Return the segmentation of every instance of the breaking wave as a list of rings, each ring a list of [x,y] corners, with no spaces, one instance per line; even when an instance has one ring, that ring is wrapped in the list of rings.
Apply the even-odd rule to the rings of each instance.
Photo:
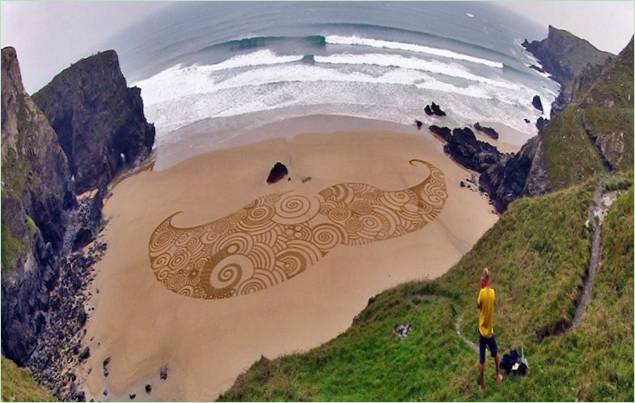
[[[391,41],[366,38],[355,36],[346,36],[330,35],[325,38],[327,44],[342,45],[357,45],[378,48],[390,49],[429,54],[431,55],[476,63],[497,68],[503,68],[503,64],[498,62],[454,52],[446,49],[442,49],[409,43]]]

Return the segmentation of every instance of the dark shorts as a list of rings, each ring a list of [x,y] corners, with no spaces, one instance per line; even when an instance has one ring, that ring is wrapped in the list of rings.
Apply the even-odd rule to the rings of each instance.
[[[486,347],[489,347],[490,352],[492,357],[495,358],[497,354],[497,346],[496,342],[495,335],[493,335],[489,338],[483,337],[479,332],[479,354],[480,364],[484,364],[485,360]]]

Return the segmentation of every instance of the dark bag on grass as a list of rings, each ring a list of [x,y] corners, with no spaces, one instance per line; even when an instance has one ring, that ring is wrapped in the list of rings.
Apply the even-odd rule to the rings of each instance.
[[[518,358],[518,354],[516,350],[512,349],[509,353],[505,353],[503,356],[500,366],[504,371],[505,369],[506,375],[510,373],[512,369],[512,366],[517,362]]]
[[[524,355],[520,358],[516,349],[512,349],[509,354],[504,354],[501,362],[500,367],[505,371],[508,376],[509,374],[516,375],[526,375],[528,368]]]
[[[527,365],[522,362],[517,362],[512,366],[511,373],[513,375],[519,375],[523,376],[527,374]]]

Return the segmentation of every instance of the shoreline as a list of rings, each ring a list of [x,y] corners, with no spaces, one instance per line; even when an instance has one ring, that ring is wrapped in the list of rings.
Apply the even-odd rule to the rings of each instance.
[[[442,144],[427,130],[418,130],[414,126],[400,133],[380,129],[346,132],[292,134],[290,128],[270,127],[274,137],[255,144],[235,146],[194,156],[162,170],[140,172],[124,179],[114,187],[104,207],[104,215],[110,221],[103,234],[110,246],[97,266],[90,301],[96,308],[88,322],[86,340],[92,354],[85,366],[92,369],[85,380],[89,397],[128,400],[130,393],[136,393],[136,400],[211,400],[230,386],[236,377],[262,355],[270,358],[315,347],[335,337],[349,327],[351,319],[365,307],[370,296],[407,281],[429,279],[440,276],[457,262],[498,218],[482,194],[458,186],[472,174],[442,152]],[[185,211],[174,220],[178,227],[195,225],[222,217],[264,194],[293,190],[305,194],[313,194],[334,183],[361,182],[388,190],[411,186],[421,180],[422,171],[406,163],[410,157],[428,160],[444,172],[448,195],[447,202],[438,217],[421,230],[396,238],[359,246],[337,248],[293,279],[252,295],[212,301],[184,297],[170,292],[155,279],[149,266],[147,247],[149,234],[167,216],[178,210]],[[279,159],[289,165],[292,180],[270,185],[264,183],[268,170]],[[159,369],[168,366],[168,380],[159,380]],[[109,377],[103,375],[103,361],[109,357]],[[366,123],[352,118],[349,122],[363,128]],[[151,395],[142,390],[146,382],[152,386]],[[305,183],[296,179],[311,175],[311,180]],[[302,119],[285,124],[302,124]],[[310,131],[309,121],[302,129]]]
[[[414,122],[410,125],[375,119],[361,118],[345,115],[326,115],[316,114],[285,119],[255,127],[242,130],[220,130],[210,131],[213,127],[213,119],[203,119],[167,134],[180,139],[176,143],[165,143],[154,151],[156,155],[153,170],[162,170],[201,154],[258,143],[266,140],[278,138],[291,138],[298,135],[316,133],[326,134],[339,132],[362,131],[370,133],[387,131],[409,135],[426,135],[431,134],[426,126],[418,130]],[[484,125],[494,127],[501,135],[500,140],[495,140],[474,129],[475,134],[479,140],[485,141],[495,146],[503,153],[517,152],[527,140],[525,135],[508,126],[484,122]],[[447,122],[441,121],[436,123],[442,126]],[[443,143],[439,142],[441,150]]]

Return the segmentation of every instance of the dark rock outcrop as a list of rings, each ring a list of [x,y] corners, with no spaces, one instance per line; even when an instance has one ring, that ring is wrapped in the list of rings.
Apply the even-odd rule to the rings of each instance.
[[[42,327],[37,345],[26,363],[40,384],[50,390],[62,401],[81,400],[82,393],[77,390],[76,375],[68,369],[82,361],[82,354],[89,354],[89,350],[81,351],[79,347],[82,335],[81,331],[87,320],[87,315],[84,307],[88,297],[87,290],[91,283],[94,275],[92,268],[95,263],[100,260],[106,249],[106,244],[99,239],[90,244],[86,253],[80,250],[58,259],[55,265],[58,275],[53,284],[52,290],[48,292],[49,310],[43,314],[47,319]],[[82,220],[89,219],[90,215],[79,213],[85,210],[91,210],[101,205],[101,201],[97,202],[89,197],[79,201],[80,207],[72,213],[66,239],[69,243],[73,232],[72,226],[88,226]],[[74,346],[70,353],[63,346]]]
[[[509,203],[517,198],[529,193],[526,188],[527,178],[531,169],[536,152],[537,147],[538,137],[534,137],[525,144],[518,153],[490,167],[480,174],[479,181],[479,185],[489,196],[492,203],[498,212],[503,212],[507,207]]]
[[[453,129],[451,135],[448,137],[447,132],[448,128],[437,128],[435,125],[435,130],[431,126],[431,131],[436,132],[443,138],[448,138],[447,144],[444,147],[444,151],[452,157],[456,162],[469,169],[479,172],[483,172],[493,165],[500,162],[503,156],[495,147],[488,143],[478,140],[471,129],[467,127]]]
[[[440,137],[446,142],[450,142],[452,137],[452,131],[450,128],[446,127],[440,127],[435,125],[431,125],[430,127],[429,125],[429,130]]]
[[[533,64],[532,64],[528,67],[535,70],[541,73],[545,73],[545,71],[541,68],[540,67]]]
[[[549,122],[549,120],[544,118],[542,116],[538,118],[536,122],[536,127],[539,131],[543,129],[545,125]]]
[[[440,107],[440,106],[433,102],[429,105],[426,105],[424,109],[425,113],[430,116],[434,115],[442,117],[442,116],[446,116],[446,114]]]
[[[466,127],[462,129],[458,128],[453,129],[451,139],[444,147],[444,151],[447,153],[456,161],[467,168],[479,172],[483,172],[491,166],[496,164],[501,160],[502,154],[497,150],[495,146],[483,141],[477,140],[471,129]]]
[[[416,120],[415,118],[415,123],[417,127],[418,130],[420,130],[423,124],[423,122],[419,120]]]
[[[480,123],[476,122],[474,126],[475,129],[483,133],[493,139],[496,140],[500,137],[497,131],[493,128],[480,125]]]
[[[513,200],[522,196],[542,194],[575,184],[604,170],[633,168],[633,38],[625,49],[615,58],[607,58],[606,64],[600,67],[588,65],[570,82],[568,88],[561,88],[561,95],[568,103],[549,120],[537,120],[539,134],[527,142],[516,155],[486,170],[480,177],[480,185],[489,195],[492,202],[500,212]]]
[[[103,374],[106,377],[108,377],[109,373],[109,366],[111,359],[111,357],[107,357],[107,358],[103,360],[102,364]]]
[[[2,98],[2,263],[2,352],[19,365],[23,365],[33,351],[46,321],[45,313],[49,306],[48,292],[55,286],[58,275],[54,262],[55,256],[63,249],[64,229],[68,212],[76,204],[73,185],[67,159],[57,141],[57,137],[44,115],[24,89],[16,53],[12,47],[2,48],[2,68],[1,72]]]
[[[583,72],[586,70],[586,75],[590,76],[592,82],[593,72],[597,73],[598,66],[603,66],[613,55],[607,52],[600,51],[587,41],[576,36],[564,30],[549,26],[548,37],[543,40],[530,42],[526,40],[522,43],[523,47],[533,54],[541,63],[544,71],[551,74],[552,78],[561,85],[561,92],[552,106],[552,116],[562,110],[571,100],[577,91],[576,87],[585,83],[575,83],[573,78],[584,76]]]
[[[266,181],[269,184],[277,182],[283,178],[288,175],[288,170],[286,166],[282,163],[280,162],[276,162],[270,171],[270,172]]]
[[[542,103],[539,95],[535,95],[532,100],[532,104],[534,107],[534,108],[538,110],[542,113],[544,112]]]
[[[109,182],[121,169],[132,166],[148,156],[154,143],[155,133],[154,126],[146,121],[139,87],[128,88],[120,68],[116,52],[110,49],[79,61],[57,75],[49,84],[33,95],[33,99],[46,115],[57,135],[60,143],[68,158],[71,170],[75,178],[76,191],[80,193],[94,188],[98,188]]]

